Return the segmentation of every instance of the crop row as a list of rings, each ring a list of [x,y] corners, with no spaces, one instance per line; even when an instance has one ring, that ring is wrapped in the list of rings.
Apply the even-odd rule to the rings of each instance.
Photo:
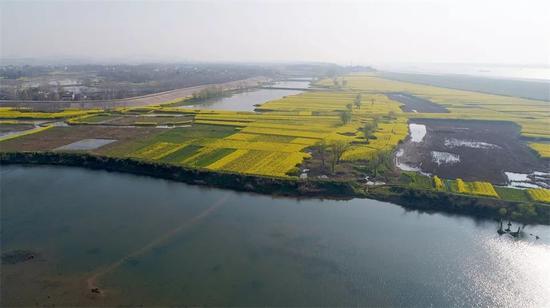
[[[188,144],[181,144],[162,142],[149,145],[131,154],[130,156],[138,158],[156,160],[160,159],[186,146]]]
[[[529,189],[527,190],[529,197],[535,201],[541,202],[550,203],[550,190],[541,188],[536,188],[534,189]]]
[[[224,170],[242,173],[276,176],[285,176],[288,171],[289,171],[302,161],[307,154],[298,152],[290,153],[255,150],[238,150],[234,152],[208,166],[206,168],[217,170]]]

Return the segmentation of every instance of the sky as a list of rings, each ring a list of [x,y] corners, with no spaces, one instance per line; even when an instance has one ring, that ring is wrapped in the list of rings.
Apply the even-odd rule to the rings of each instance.
[[[488,63],[530,65],[550,65],[550,0],[435,0],[427,1],[405,0],[341,1],[154,1],[0,1],[0,57],[5,58],[40,58],[73,57],[129,61],[142,59],[156,61],[220,61],[261,62],[316,61],[344,64],[413,63]]]

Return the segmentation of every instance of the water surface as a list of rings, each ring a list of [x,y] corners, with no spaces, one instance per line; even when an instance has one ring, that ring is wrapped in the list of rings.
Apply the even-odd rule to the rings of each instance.
[[[302,93],[301,89],[305,89],[309,87],[309,81],[281,81],[273,83],[272,87],[276,87],[278,89],[256,89],[234,93],[229,96],[213,99],[193,105],[184,106],[184,108],[208,109],[242,111],[254,111],[256,105],[266,103],[264,102],[280,99],[286,96],[294,95]]]
[[[216,189],[210,189],[146,177],[73,168],[1,166],[1,236],[2,252],[18,249],[35,251],[40,257],[36,260],[2,266],[2,307],[12,304],[39,305],[61,304],[68,305],[230,305],[319,305],[470,306],[542,306],[550,302],[550,228],[545,226],[526,226],[522,240],[497,234],[497,222],[437,214],[422,214],[388,203],[364,199],[344,201],[280,199]],[[90,281],[102,291],[101,296],[92,295],[88,288]],[[542,238],[537,240],[528,233],[536,234]]]

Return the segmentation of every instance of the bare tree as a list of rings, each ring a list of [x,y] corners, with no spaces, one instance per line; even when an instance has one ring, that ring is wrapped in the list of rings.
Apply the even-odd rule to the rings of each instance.
[[[360,109],[361,105],[362,96],[360,92],[355,98],[354,101],[354,105],[358,108],[356,109]]]
[[[326,157],[328,145],[324,139],[323,139],[317,143],[316,146],[317,153],[318,153],[321,160],[321,164],[323,169],[326,167]]]
[[[350,122],[351,122],[352,116],[350,111],[342,111],[340,114],[340,119],[342,123],[342,125],[344,125]]]
[[[331,142],[329,146],[330,146],[332,156],[331,159],[331,172],[334,174],[336,166],[340,162],[343,155],[349,148],[350,147],[350,143],[346,141],[341,140],[338,140]]]

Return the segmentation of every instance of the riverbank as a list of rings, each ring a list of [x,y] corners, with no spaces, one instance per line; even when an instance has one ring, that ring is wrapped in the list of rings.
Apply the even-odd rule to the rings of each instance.
[[[231,90],[251,87],[255,87],[270,80],[270,78],[259,76],[245,79],[214,84],[206,84],[167,91],[140,96],[121,99],[84,101],[32,101],[10,100],[0,100],[0,107],[32,108],[34,110],[53,110],[77,108],[80,109],[95,109],[99,108],[104,109],[108,108],[129,107],[140,107],[152,105],[157,105],[189,97],[194,93],[205,89],[209,87],[216,86],[226,90]]]
[[[0,165],[19,164],[51,165],[70,166],[128,173],[172,180],[189,184],[228,189],[274,196],[283,196],[303,198],[319,198],[347,200],[353,198],[368,198],[395,203],[404,207],[427,212],[444,212],[453,213],[488,219],[510,219],[523,223],[543,224],[550,225],[550,206],[532,202],[513,202],[490,198],[467,196],[448,193],[410,188],[398,185],[372,186],[365,186],[354,181],[318,180],[301,180],[290,178],[268,177],[181,167],[172,164],[158,163],[128,158],[119,158],[80,153],[30,152],[2,152],[0,156]]]

